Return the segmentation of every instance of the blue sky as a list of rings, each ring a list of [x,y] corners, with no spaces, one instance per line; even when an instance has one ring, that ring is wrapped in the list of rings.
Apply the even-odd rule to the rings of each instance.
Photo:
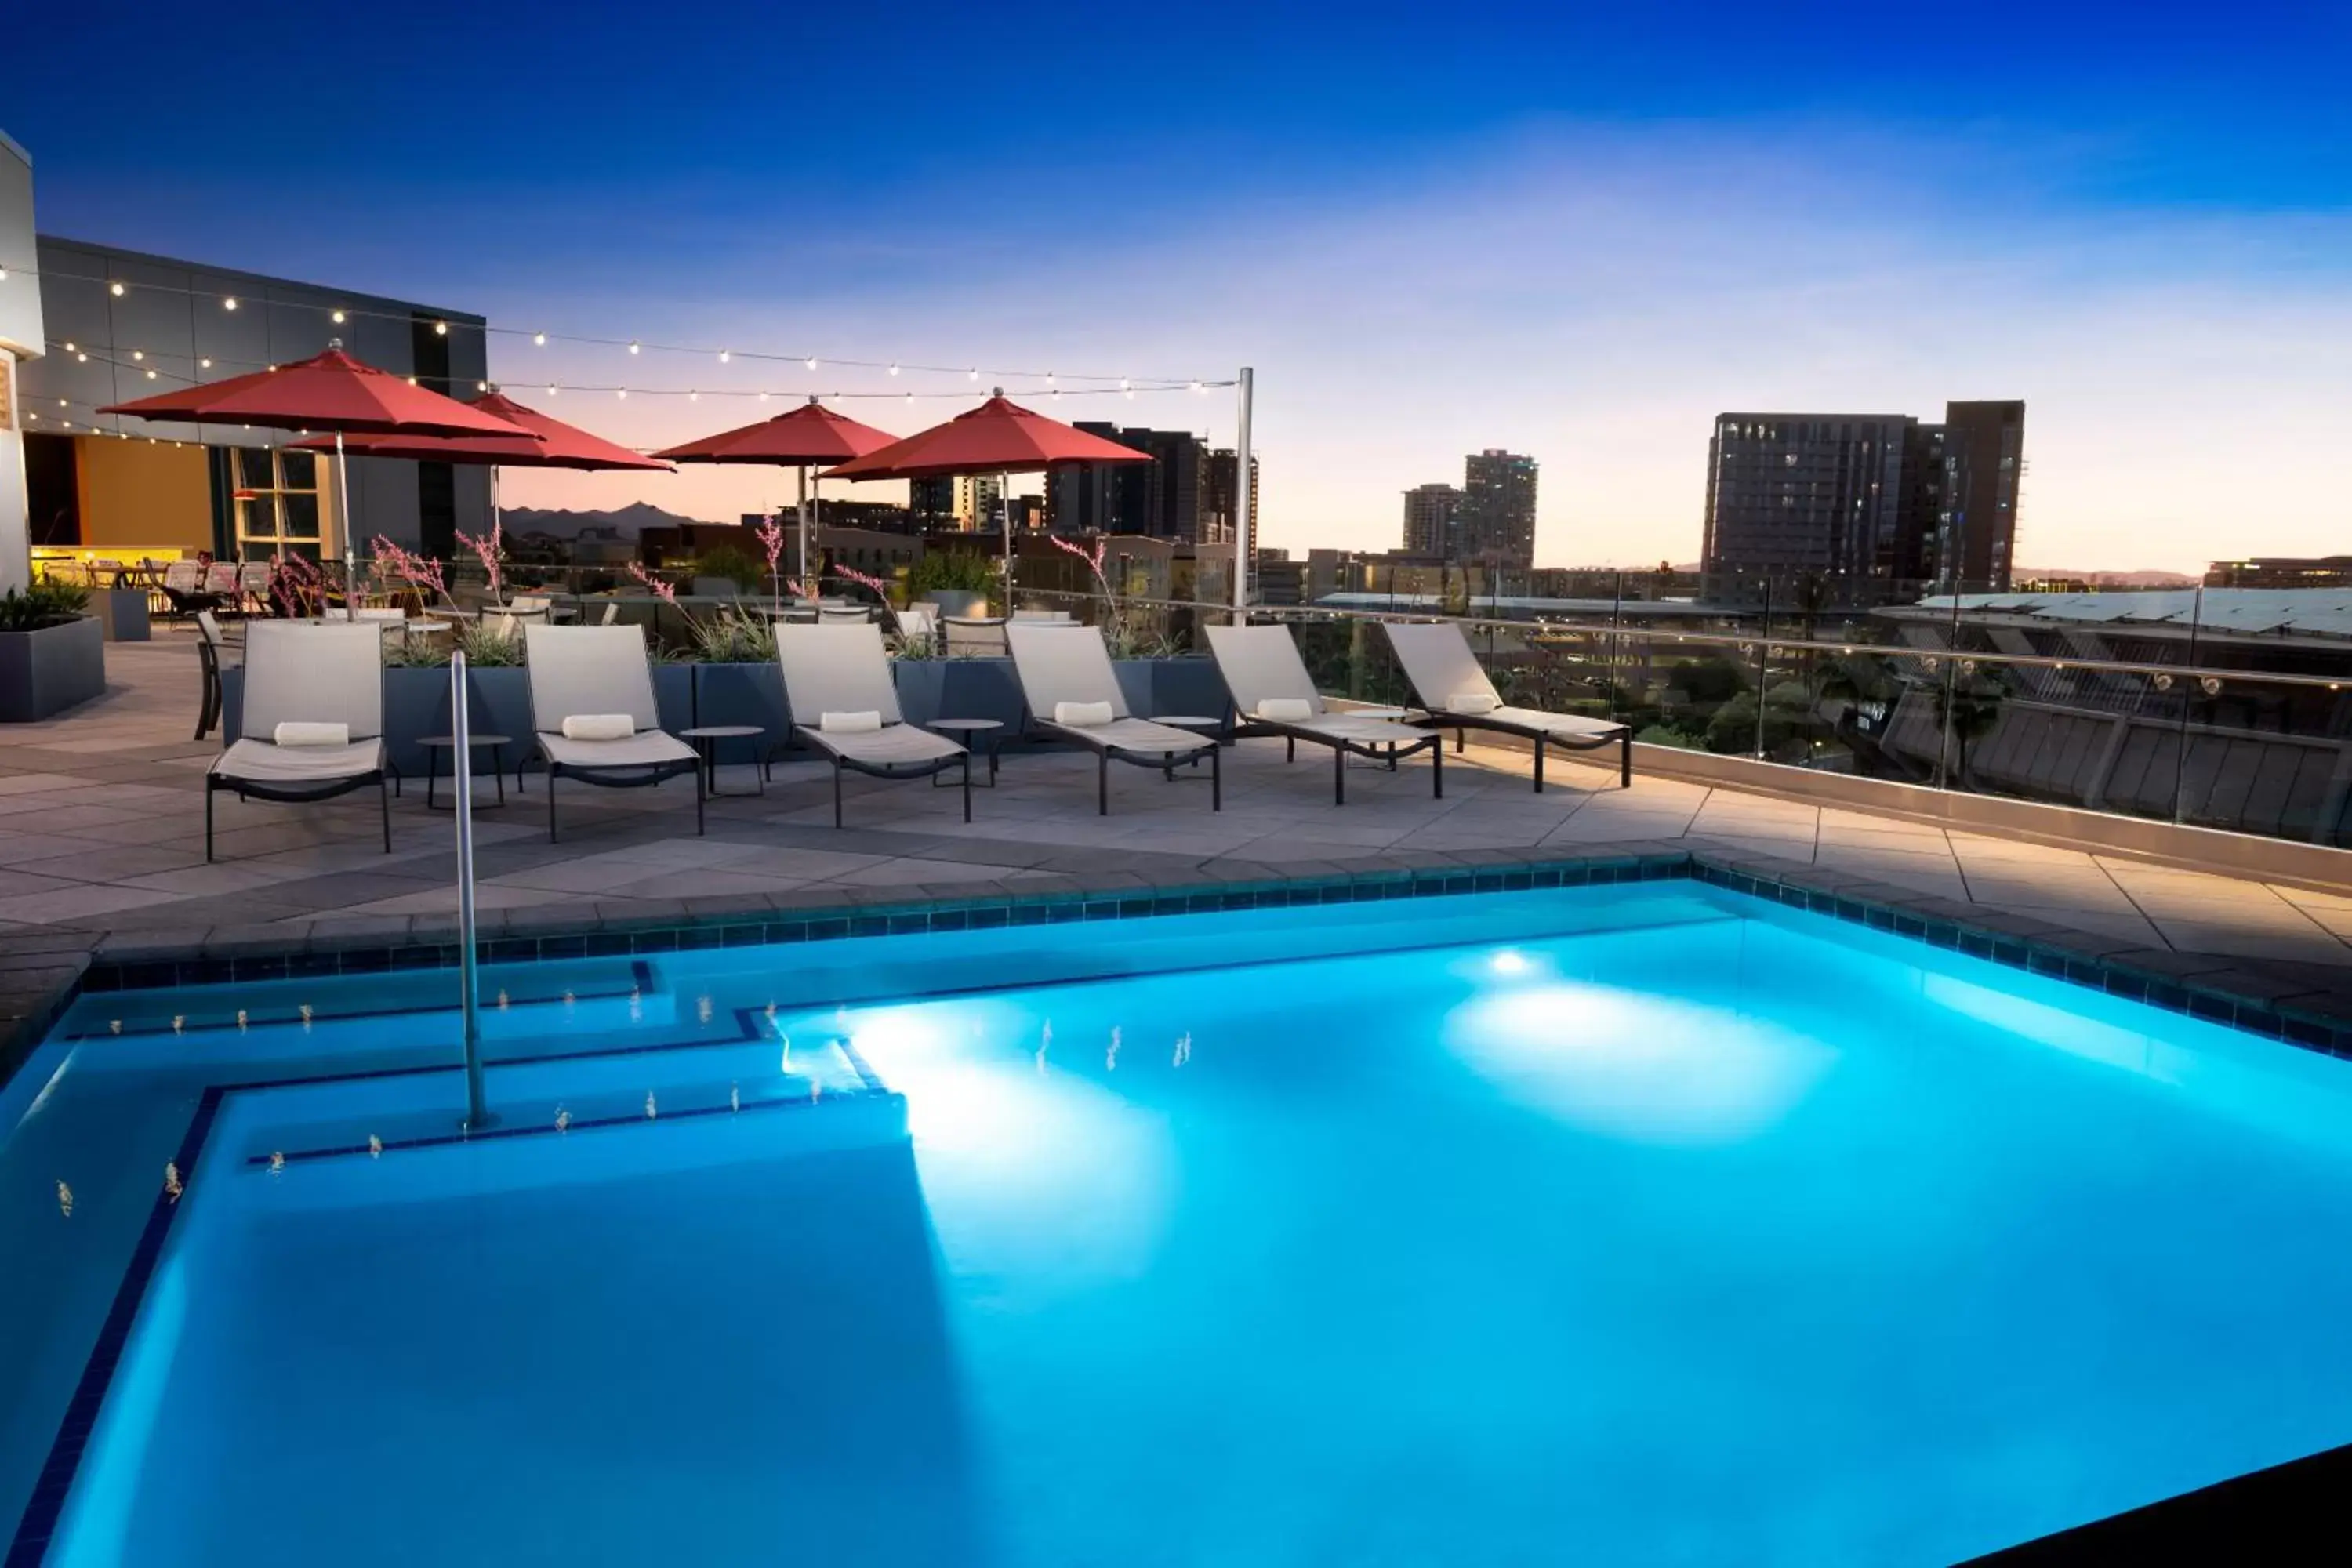
[[[35,153],[44,229],[478,309],[506,325],[869,358],[1212,376],[1255,364],[1272,542],[1392,543],[1401,489],[1457,475],[1464,449],[1506,444],[1544,460],[1540,560],[1630,563],[1695,553],[1709,416],[1730,407],[1937,413],[1945,397],[2025,396],[2031,407],[2021,559],[2043,566],[2191,565],[2220,552],[2315,551],[2352,541],[2352,7],[1997,5],[1956,8],[1791,5],[727,7],[406,7],[375,44],[355,45],[313,7],[247,6],[188,26],[136,6],[11,24],[38,68],[11,73],[0,124]],[[503,342],[493,352],[503,382],[954,391],[953,380],[836,371],[813,379],[651,354],[633,363]],[[642,497],[712,517],[782,497],[772,476],[728,472],[641,479],[516,476],[509,495],[573,505]],[[679,439],[739,410],[646,396],[556,410],[624,440]],[[1053,412],[1232,433],[1229,400],[1178,394],[1125,401],[1065,397]],[[950,405],[852,405],[886,428],[914,428]]]

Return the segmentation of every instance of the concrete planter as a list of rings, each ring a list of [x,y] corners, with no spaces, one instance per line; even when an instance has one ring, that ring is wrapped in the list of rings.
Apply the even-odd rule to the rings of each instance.
[[[988,612],[989,595],[983,591],[942,589],[927,592],[923,596],[923,602],[936,606],[940,616],[962,618],[984,617]]]
[[[0,722],[28,722],[43,720],[102,694],[106,687],[103,649],[105,631],[99,618],[86,617],[35,631],[0,633]]]
[[[116,642],[148,641],[152,637],[148,594],[143,589],[98,589],[89,594],[89,607],[103,626],[105,640]]]
[[[756,725],[767,731],[759,739],[719,742],[716,759],[722,764],[751,761],[793,742],[792,719],[779,665],[771,660],[755,663],[704,664],[688,667],[694,671],[696,723],[699,726]]]
[[[1012,662],[1006,658],[960,658],[930,660],[898,660],[893,668],[903,718],[920,726],[940,718],[992,719],[1003,725],[1003,738],[1008,742],[1018,736],[1024,709]]]

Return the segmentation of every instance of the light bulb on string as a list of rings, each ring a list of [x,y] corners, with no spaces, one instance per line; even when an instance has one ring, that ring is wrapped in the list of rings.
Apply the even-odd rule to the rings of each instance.
[[[412,374],[406,378],[408,384],[414,386],[419,384],[418,376]]]
[[[552,397],[558,395],[559,389],[555,384],[549,384],[546,390],[548,396]]]
[[[719,353],[718,357],[720,363],[724,364],[730,363],[731,358],[730,351],[721,349]]]
[[[200,360],[199,364],[200,368],[206,369],[212,368],[213,361],[208,357]]]
[[[533,341],[534,346],[544,346],[547,341],[547,335],[543,331],[533,334]]]
[[[1049,386],[1055,385],[1056,382],[1055,373],[1048,372],[1045,377],[1046,382]]]
[[[975,366],[968,370],[968,380],[976,382],[978,378],[978,371]]]
[[[688,395],[689,402],[698,402],[698,391],[694,390],[690,390]]]
[[[225,297],[224,307],[226,310],[234,311],[238,309],[238,300],[234,296]]]
[[[487,394],[489,389],[487,381],[478,381],[477,385],[478,393]]]
[[[331,312],[331,321],[336,324],[343,324],[346,320],[346,313],[343,310],[338,309]]]
[[[758,394],[758,402],[764,403],[769,401],[770,395],[767,391],[762,391]]]
[[[125,287],[120,280],[110,283],[110,292],[113,297],[121,298],[126,292]]]
[[[435,324],[435,331],[436,336],[447,336],[448,325],[446,321],[436,321]]]
[[[627,346],[629,353],[633,355],[640,354],[641,345],[637,341],[631,341]]]
[[[627,389],[624,388],[620,388],[616,390],[616,396],[621,400],[625,400],[627,394]]]
[[[89,357],[87,353],[77,353],[77,363],[87,363]]]
[[[894,361],[888,367],[888,374],[895,376],[900,374],[900,366]]]
[[[134,362],[142,362],[145,356],[142,350],[133,350],[131,356]]]
[[[145,378],[152,380],[158,378],[158,374],[154,369],[151,368],[145,372]]]
[[[811,357],[805,360],[805,368],[812,372],[815,371],[819,365],[816,358]]]

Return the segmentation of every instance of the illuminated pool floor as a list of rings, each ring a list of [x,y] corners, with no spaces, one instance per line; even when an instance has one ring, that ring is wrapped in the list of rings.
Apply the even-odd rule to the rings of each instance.
[[[699,955],[620,978],[566,1055],[493,1071],[503,1137],[467,1145],[448,1135],[449,1074],[335,1079],[222,1094],[59,1521],[50,1563],[1946,1563],[2351,1438],[2352,1107],[2344,1064],[1986,964],[1688,889],[1438,902],[1361,926],[1358,946],[1413,930],[1443,948],[1297,957],[1308,913],[1138,922],[1114,961],[1070,927],[1023,959],[942,943],[918,964],[941,984],[988,972],[1000,984],[923,1000],[887,965],[786,984],[789,951]],[[1006,986],[1063,962],[1147,973]],[[1220,950],[1263,963],[1149,973]]]

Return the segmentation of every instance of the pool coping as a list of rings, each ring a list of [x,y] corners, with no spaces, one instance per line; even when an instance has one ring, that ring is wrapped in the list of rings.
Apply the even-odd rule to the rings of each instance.
[[[477,929],[483,963],[593,958],[905,934],[1683,879],[1748,894],[2352,1059],[2352,995],[2277,962],[2175,952],[1734,848],[1633,841],[1543,856],[1518,849],[1426,851],[1229,871],[1183,868],[1037,879],[1035,885],[976,892],[971,883],[866,888],[833,887],[703,900],[535,906],[483,913]],[[461,952],[454,916],[316,920],[298,932],[276,926],[217,927],[198,933],[67,932],[16,942],[0,960],[0,1083],[4,1083],[81,994],[454,968]]]

